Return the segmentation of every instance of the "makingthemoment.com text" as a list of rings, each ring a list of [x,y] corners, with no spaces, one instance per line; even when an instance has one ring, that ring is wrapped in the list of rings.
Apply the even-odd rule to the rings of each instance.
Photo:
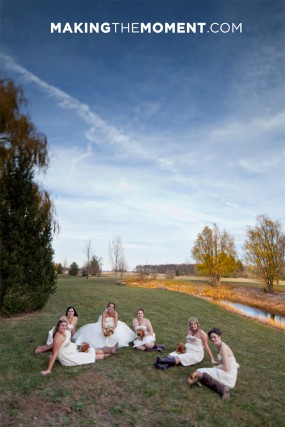
[[[113,33],[120,34],[124,33],[131,34],[192,34],[215,33],[221,33],[225,34],[230,33],[243,33],[243,28],[242,23],[229,23],[225,22],[219,23],[215,22],[208,24],[205,22],[159,22],[152,23],[148,22],[135,23],[105,22],[72,22],[74,23],[67,22],[63,23],[59,22],[51,22],[50,27],[50,32],[54,34],[101,34]]]

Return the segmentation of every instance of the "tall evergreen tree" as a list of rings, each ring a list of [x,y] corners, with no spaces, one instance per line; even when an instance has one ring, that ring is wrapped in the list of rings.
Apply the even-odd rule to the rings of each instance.
[[[1,106],[0,115],[0,152],[1,156],[0,169],[0,183],[1,187],[0,206],[0,247],[1,251],[0,264],[1,269],[0,286],[0,310],[4,313],[10,315],[14,313],[25,312],[42,308],[56,288],[56,276],[53,261],[52,237],[55,223],[52,203],[47,192],[39,188],[35,180],[35,168],[46,168],[48,162],[46,138],[38,133],[28,117],[19,111],[24,101],[21,90],[15,87],[12,81],[0,81]]]

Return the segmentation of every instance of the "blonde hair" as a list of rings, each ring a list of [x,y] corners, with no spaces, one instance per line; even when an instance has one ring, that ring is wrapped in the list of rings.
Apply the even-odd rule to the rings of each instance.
[[[200,328],[200,324],[197,318],[195,317],[190,317],[189,321],[188,322],[188,326],[190,326],[191,321],[192,323],[196,323],[198,327],[198,329]]]

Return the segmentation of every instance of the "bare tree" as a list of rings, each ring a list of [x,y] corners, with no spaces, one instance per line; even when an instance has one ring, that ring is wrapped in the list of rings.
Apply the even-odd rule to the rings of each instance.
[[[123,273],[127,271],[127,265],[125,257],[124,248],[122,240],[120,236],[116,236],[109,245],[109,259],[112,267],[112,271],[115,273],[115,277],[119,272],[121,278],[123,277]]]
[[[63,274],[66,274],[68,271],[68,262],[66,258],[64,258],[62,266],[63,272]]]
[[[90,278],[89,277],[89,272],[91,256],[91,249],[92,243],[91,239],[89,239],[84,249],[84,252],[86,256],[86,279]]]

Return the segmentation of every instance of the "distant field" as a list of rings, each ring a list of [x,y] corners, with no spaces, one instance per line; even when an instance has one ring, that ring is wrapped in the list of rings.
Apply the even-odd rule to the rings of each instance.
[[[204,300],[173,291],[125,287],[119,285],[110,277],[88,279],[68,276],[59,278],[57,294],[53,295],[45,309],[40,312],[11,319],[0,319],[0,349],[1,353],[0,366],[0,426],[34,426],[38,427],[57,426],[158,426],[184,426],[201,427],[224,426],[228,427],[247,426],[285,427],[284,413],[285,401],[284,361],[285,347],[285,333],[241,317]],[[177,342],[184,339],[187,321],[190,316],[197,316],[206,332],[213,326],[218,326],[224,331],[223,338],[232,348],[241,367],[236,388],[232,391],[230,401],[222,402],[216,394],[205,388],[189,387],[185,380],[193,368],[174,367],[165,372],[155,370],[153,364],[157,353],[136,351],[131,348],[120,349],[114,357],[91,365],[74,368],[64,368],[57,363],[50,377],[42,377],[39,372],[47,366],[49,353],[36,356],[32,353],[36,345],[44,343],[48,330],[69,305],[74,305],[79,312],[79,326],[96,321],[109,301],[115,301],[121,319],[130,325],[136,309],[143,306],[154,327],[158,340],[166,345],[165,355],[174,349]],[[196,366],[210,366],[207,355],[204,361]]]
[[[223,278],[221,279],[221,283],[235,284],[251,285],[255,285],[259,286],[264,287],[264,284],[260,281],[253,279],[252,279],[240,277],[238,278]],[[209,282],[209,278],[208,277],[200,276],[184,276],[180,275],[182,276],[176,276],[175,275],[174,280],[180,281],[182,280],[183,281],[187,280],[193,282]],[[123,279],[136,277],[136,273],[128,272],[123,274]],[[114,278],[114,273],[110,272],[103,272],[101,277],[105,277]],[[165,280],[167,275],[163,274],[157,274],[157,280]],[[285,281],[280,281],[279,284],[281,286],[285,286]],[[117,278],[119,281],[119,276],[118,274]]]

